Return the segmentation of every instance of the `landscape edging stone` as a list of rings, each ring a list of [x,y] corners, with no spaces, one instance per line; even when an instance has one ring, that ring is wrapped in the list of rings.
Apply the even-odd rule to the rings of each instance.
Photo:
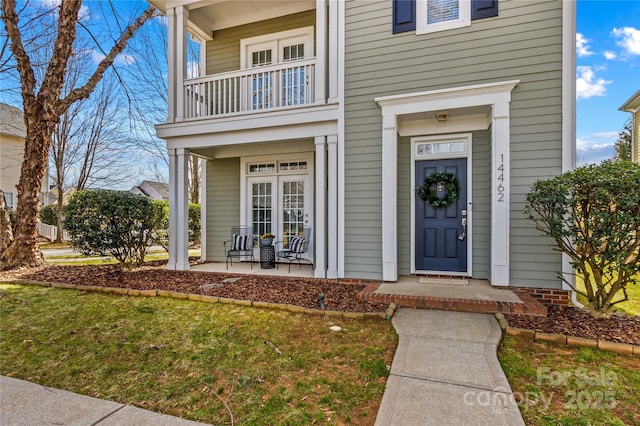
[[[640,346],[603,340],[588,339],[558,334],[536,332],[535,330],[512,327],[508,326],[508,323],[502,313],[496,313],[495,316],[499,323],[502,330],[507,334],[514,336],[520,336],[537,341],[549,341],[576,347],[585,347],[594,348],[600,350],[613,352],[625,355],[633,355],[640,356]]]
[[[125,288],[96,286],[88,286],[65,283],[15,279],[8,279],[1,282],[31,285],[62,289],[71,289],[89,292],[114,294],[132,297],[168,297],[181,300],[187,300],[211,303],[231,304],[248,307],[263,308],[277,310],[284,310],[293,313],[300,313],[312,316],[338,318],[350,320],[385,319],[385,312],[353,312],[326,310],[302,307],[295,305],[264,302],[227,298],[189,293],[184,293],[167,290],[141,290]]]

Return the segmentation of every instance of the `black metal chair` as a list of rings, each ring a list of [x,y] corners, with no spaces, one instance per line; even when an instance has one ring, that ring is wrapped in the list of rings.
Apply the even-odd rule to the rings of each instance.
[[[254,262],[254,239],[252,227],[248,226],[234,226],[231,231],[231,239],[223,242],[224,246],[226,259],[226,267],[228,270],[229,264],[230,260],[233,266],[233,257],[239,257],[248,256],[251,260],[251,270]]]
[[[312,228],[304,225],[302,235],[298,233],[287,234],[287,237],[285,241],[280,241],[275,243],[276,247],[280,244],[282,245],[282,249],[276,251],[276,267],[278,267],[278,262],[281,260],[288,260],[290,273],[291,263],[296,262],[300,265],[303,263],[309,264],[313,270],[314,264],[312,261],[303,256],[308,253]]]

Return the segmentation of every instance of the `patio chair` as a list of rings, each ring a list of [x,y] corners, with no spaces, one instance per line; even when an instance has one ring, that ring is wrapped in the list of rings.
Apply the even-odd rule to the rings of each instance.
[[[248,226],[236,226],[231,228],[231,239],[223,242],[226,259],[226,267],[229,268],[229,262],[230,260],[233,267],[233,257],[239,257],[248,256],[251,260],[251,270],[254,262],[254,252],[253,248],[254,242],[252,227]]]
[[[290,273],[291,263],[296,262],[300,265],[303,263],[309,264],[313,270],[314,263],[312,261],[302,256],[308,253],[311,236],[311,227],[304,226],[302,236],[297,233],[293,233],[287,234],[285,241],[280,241],[275,243],[276,247],[280,244],[282,245],[282,249],[276,251],[276,267],[278,267],[278,262],[281,260],[288,260],[289,264],[289,271]]]

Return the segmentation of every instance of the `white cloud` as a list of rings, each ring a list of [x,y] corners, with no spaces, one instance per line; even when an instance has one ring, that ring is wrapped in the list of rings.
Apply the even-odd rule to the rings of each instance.
[[[612,33],[615,37],[619,39],[616,44],[625,49],[626,53],[630,55],[640,55],[640,30],[632,27],[626,27],[622,28],[614,28]]]
[[[588,43],[590,40],[585,38],[581,33],[576,33],[576,53],[578,57],[584,57],[589,56],[593,54],[593,52],[589,50],[589,46]]]
[[[135,56],[124,53],[120,53],[115,60],[115,64],[120,65],[129,65],[133,64],[136,60]],[[92,59],[95,64],[100,63],[105,57],[105,55],[92,49],[91,53]]]
[[[577,162],[579,166],[587,164],[598,163],[604,160],[612,158],[615,154],[615,150],[614,146],[618,136],[618,132],[600,132],[591,135],[587,135],[576,139],[576,150]]]
[[[610,84],[612,81],[607,81],[602,78],[596,78],[594,71],[590,66],[577,66],[577,72],[576,89],[577,99],[587,99],[594,96],[604,96],[606,92],[606,85]]]
[[[607,60],[612,60],[617,58],[617,57],[616,53],[609,51],[605,51],[603,54]]]
[[[81,5],[79,13],[79,20],[84,21],[88,21],[91,17],[89,9],[86,5]],[[61,0],[40,0],[42,5],[49,8],[57,8],[61,5]],[[56,13],[57,15],[57,10]]]

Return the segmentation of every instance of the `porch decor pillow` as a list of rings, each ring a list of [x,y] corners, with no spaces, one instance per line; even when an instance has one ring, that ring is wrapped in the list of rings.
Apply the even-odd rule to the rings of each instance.
[[[239,235],[233,234],[232,237],[232,246],[231,250],[238,251],[246,250],[250,250],[250,239],[251,241],[250,235]]]
[[[289,245],[289,250],[295,253],[303,253],[304,251],[305,241],[306,241],[304,237],[292,236]]]

